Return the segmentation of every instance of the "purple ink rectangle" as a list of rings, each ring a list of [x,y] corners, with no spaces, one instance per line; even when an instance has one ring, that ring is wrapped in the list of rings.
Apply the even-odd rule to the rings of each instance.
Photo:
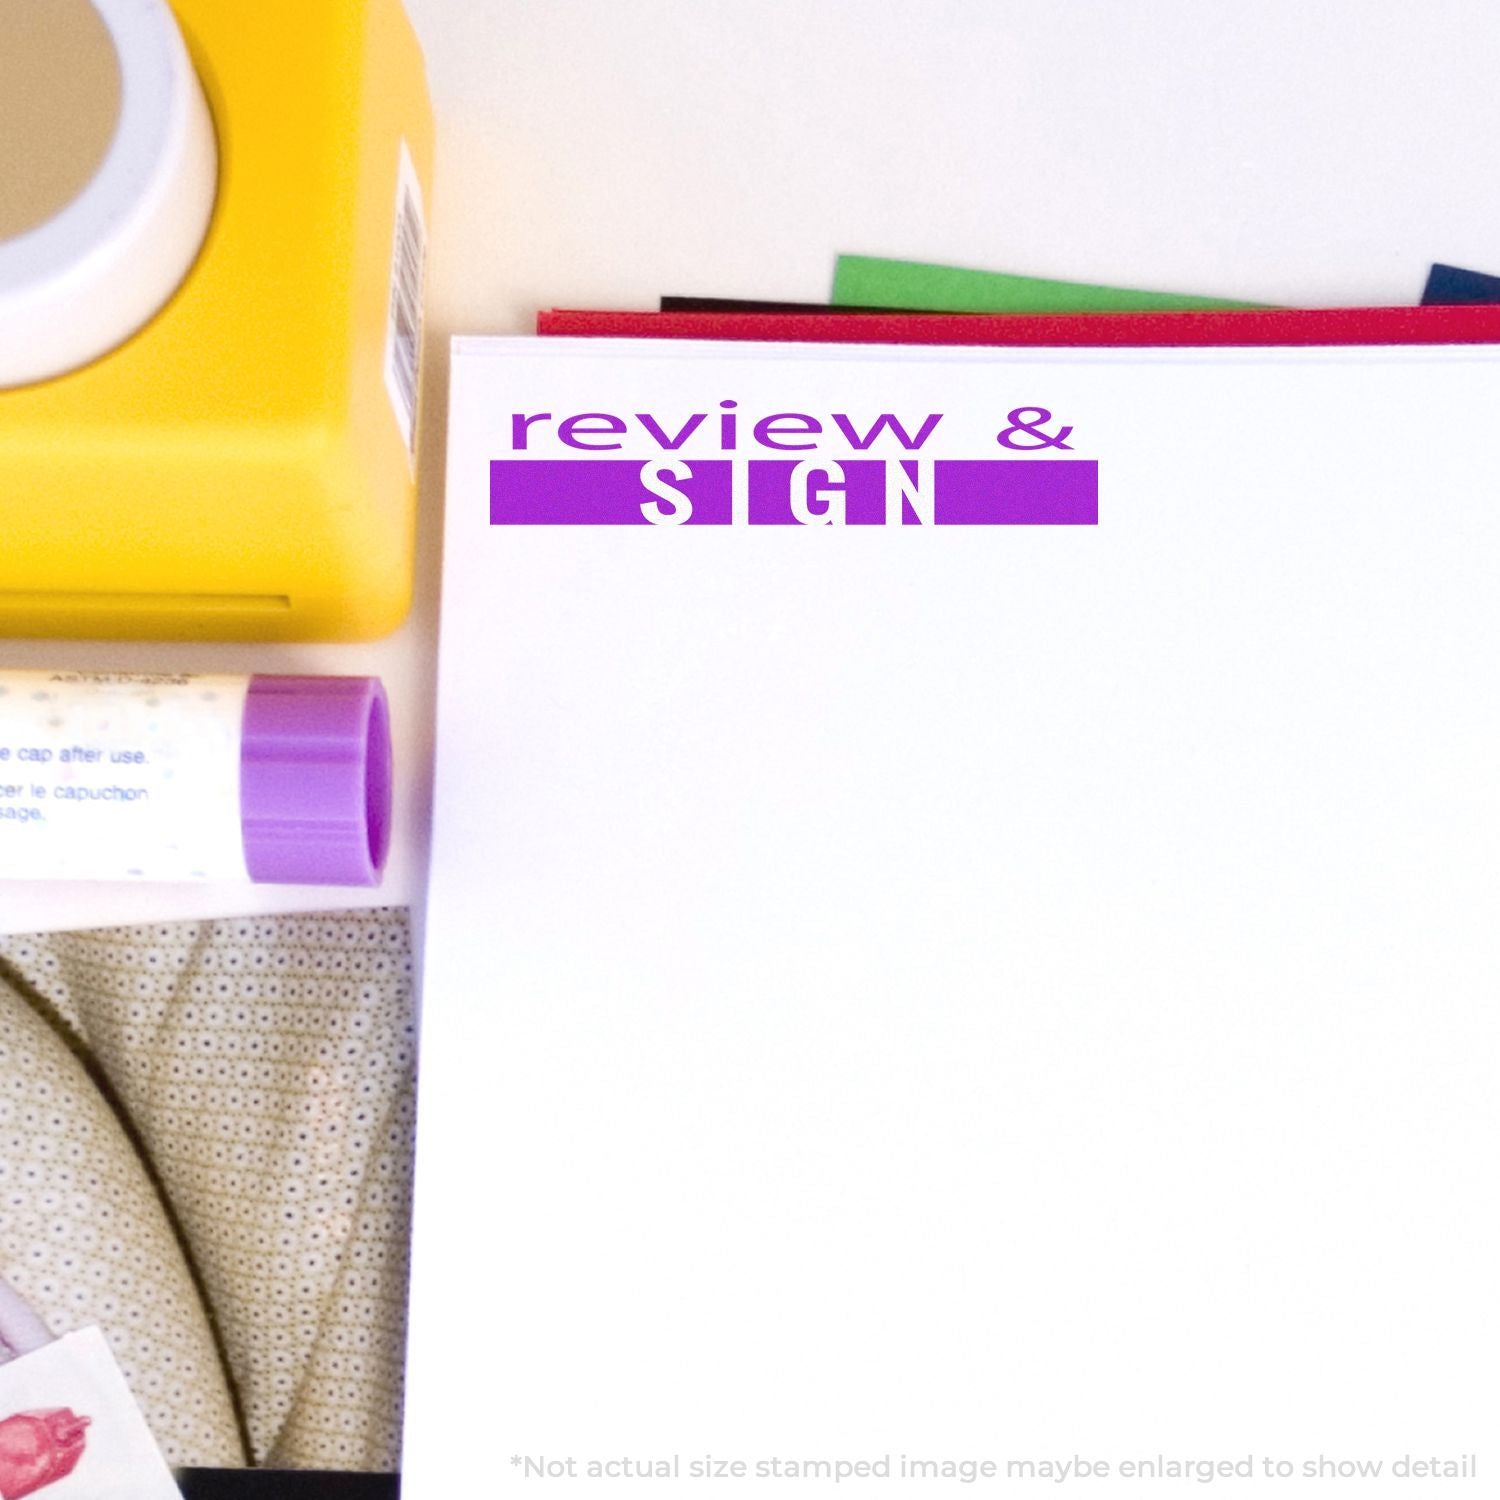
[[[848,525],[886,525],[888,483],[896,478],[891,465],[899,463],[909,486],[931,490],[920,502],[902,504],[902,524],[916,524],[929,503],[934,525],[1098,525],[1098,463],[1092,460],[1032,459],[937,460],[925,466],[913,459],[806,459],[746,460],[748,519],[750,525],[799,525],[792,501],[794,490],[811,523],[839,506]],[[498,460],[491,463],[490,520],[493,525],[643,525],[670,522],[690,503],[689,525],[733,524],[733,460],[657,459],[544,459]],[[656,474],[663,481],[654,490],[648,482]]]

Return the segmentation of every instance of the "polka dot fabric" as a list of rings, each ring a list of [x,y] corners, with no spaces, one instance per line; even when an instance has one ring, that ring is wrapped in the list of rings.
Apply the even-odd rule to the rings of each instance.
[[[245,1461],[225,1370],[213,1339],[209,1317],[159,1195],[138,1152],[100,1089],[54,1028],[20,995],[0,980],[0,1270],[57,1336],[97,1322],[102,1328],[170,1463],[235,1466]]]
[[[368,912],[321,918],[265,918],[0,941],[0,960],[94,1063],[152,1166],[216,1327],[255,1463],[282,1467],[391,1470],[398,1467],[413,1128],[414,1058],[408,926],[403,912]]]

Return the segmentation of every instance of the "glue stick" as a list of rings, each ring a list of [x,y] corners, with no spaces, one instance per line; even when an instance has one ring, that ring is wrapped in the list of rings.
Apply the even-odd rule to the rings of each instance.
[[[101,672],[0,670],[0,878],[145,881],[248,880],[263,883],[369,886],[378,884],[388,851],[392,781],[389,718],[384,689],[374,678],[152,674]]]

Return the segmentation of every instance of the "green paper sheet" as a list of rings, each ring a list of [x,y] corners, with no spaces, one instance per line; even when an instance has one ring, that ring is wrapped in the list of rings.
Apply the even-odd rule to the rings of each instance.
[[[1189,295],[1123,289],[857,255],[843,255],[837,258],[832,300],[833,304],[935,312],[1020,313],[1112,312],[1150,310],[1247,309],[1263,304]]]

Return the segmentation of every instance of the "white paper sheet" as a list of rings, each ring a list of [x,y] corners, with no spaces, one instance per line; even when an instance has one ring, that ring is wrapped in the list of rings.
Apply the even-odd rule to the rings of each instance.
[[[1495,1466],[1497,929],[1500,534],[1494,439],[1500,355],[1475,350],[946,351],[462,340],[454,354],[433,867],[427,921],[405,1494],[435,1500],[470,1488],[483,1432],[487,1493],[719,1493],[946,1494],[967,1481],[979,1489],[1154,1496],[1213,1487],[1286,1496],[1417,1493],[1428,1462]],[[990,459],[1011,409],[1042,406],[1074,429],[1069,456],[1099,461],[1098,526],[491,526],[490,462],[512,457],[513,415],[544,413],[527,456],[587,458],[557,439],[563,414],[622,414],[632,430],[609,459],[662,456],[633,414],[716,414],[731,399],[742,413],[943,413],[925,453]],[[710,420],[677,456],[714,458]]]
[[[39,1494],[63,1500],[180,1500],[180,1494],[101,1331],[92,1326],[59,1339],[0,1367],[0,1496],[17,1497]]]

